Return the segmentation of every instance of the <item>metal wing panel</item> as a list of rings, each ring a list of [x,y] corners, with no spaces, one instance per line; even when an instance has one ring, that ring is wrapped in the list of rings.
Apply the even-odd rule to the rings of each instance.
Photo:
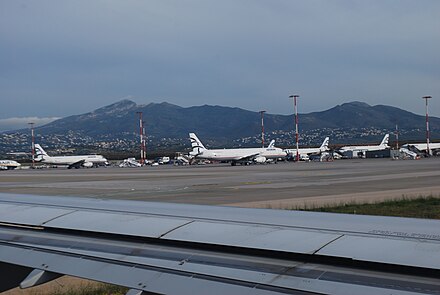
[[[428,239],[440,241],[440,220],[434,220],[373,216],[368,216],[327,213],[305,212],[282,210],[276,210],[193,205],[147,202],[97,199],[65,197],[30,196],[10,194],[0,194],[0,203],[16,203],[63,207],[67,209],[81,209],[141,214],[175,218],[186,218],[198,220],[261,224],[271,226],[280,226],[304,229],[313,229],[341,233],[365,234],[379,236],[401,237],[416,239]]]
[[[337,234],[321,233],[322,232],[277,228],[277,227],[230,224],[197,221],[174,230],[162,237],[164,239],[222,245],[279,251],[283,251],[297,253],[307,253],[312,254],[325,245],[341,236]]]
[[[399,239],[366,237],[362,236],[344,236],[321,249],[315,254],[322,255],[349,258],[355,260],[367,261],[374,262],[427,268],[440,270],[440,243],[434,242],[419,241]]]
[[[37,269],[120,285],[128,288],[163,294],[189,295],[198,294],[248,294],[269,295],[282,294],[337,294],[341,295],[358,294],[374,294],[383,295],[387,294],[404,295],[425,293],[421,290],[412,292],[402,290],[354,284],[350,282],[343,282],[323,280],[319,277],[315,278],[297,277],[282,275],[276,275],[243,270],[229,270],[213,266],[193,265],[189,263],[182,267],[170,268],[161,264],[153,265],[146,261],[144,267],[142,262],[135,259],[133,263],[126,261],[120,261],[119,257],[109,254],[94,256],[94,252],[84,251],[78,255],[71,251],[64,252],[19,248],[11,246],[1,246],[0,260]]]
[[[281,293],[269,290],[255,288],[256,284],[232,284],[220,279],[207,280],[192,273],[180,274],[176,271],[172,271],[168,273],[164,272],[163,269],[148,268],[144,268],[131,264],[120,264],[109,261],[101,261],[98,259],[89,259],[85,257],[40,251],[36,249],[24,249],[6,246],[1,246],[0,256],[0,260],[11,263],[58,273],[124,286],[129,288],[162,294],[190,295],[207,293],[215,295],[228,294],[242,294],[273,295]],[[309,294],[307,293],[293,290],[290,294]]]
[[[11,223],[25,225],[39,226],[50,220],[73,212],[73,210],[58,208],[50,208],[38,206],[16,205],[12,205],[4,204],[0,203],[0,222],[7,223]]]
[[[166,233],[174,229],[184,225],[192,220],[184,220],[186,219],[152,217],[133,214],[121,214],[105,212],[87,211],[77,211],[73,213],[50,221],[45,224],[46,227],[69,229],[88,231],[107,233],[126,235],[157,238]]]

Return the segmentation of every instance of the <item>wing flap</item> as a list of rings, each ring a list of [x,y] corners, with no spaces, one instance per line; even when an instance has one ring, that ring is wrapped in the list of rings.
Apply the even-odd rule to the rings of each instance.
[[[295,229],[288,229],[280,227],[274,227],[257,225],[223,224],[219,223],[197,221],[174,230],[162,237],[164,239],[221,245],[249,248],[279,251],[306,254],[312,254],[334,240],[342,236],[339,234],[325,233],[314,231],[310,231]]]
[[[322,255],[334,257],[342,257],[360,261],[364,261],[426,268],[440,270],[440,243],[434,242],[397,239],[391,239],[371,237],[349,236],[345,236],[331,243],[330,243],[317,252],[318,255]]]
[[[158,238],[170,231],[176,228],[183,226],[192,220],[166,217],[159,217],[136,214],[127,214],[104,212],[81,211],[79,210],[68,215],[62,216],[45,223],[45,227],[98,232],[105,233],[127,235],[143,237]]]

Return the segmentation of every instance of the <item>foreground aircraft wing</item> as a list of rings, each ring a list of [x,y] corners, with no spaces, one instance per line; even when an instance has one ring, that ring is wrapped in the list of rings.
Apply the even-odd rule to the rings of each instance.
[[[19,285],[23,288],[31,287],[57,278],[64,274],[124,286],[131,290],[126,294],[303,294],[440,294],[440,221],[399,218],[348,215],[280,210],[254,209],[158,203],[61,197],[53,197],[0,194],[0,292]]]

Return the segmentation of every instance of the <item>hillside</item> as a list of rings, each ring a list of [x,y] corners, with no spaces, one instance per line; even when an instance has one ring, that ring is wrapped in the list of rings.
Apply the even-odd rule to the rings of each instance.
[[[38,131],[43,134],[66,132],[67,130],[83,132],[87,135],[93,136],[113,133],[118,134],[138,132],[138,117],[135,112],[143,112],[148,134],[158,137],[186,137],[188,132],[192,131],[208,137],[236,138],[251,135],[260,131],[260,113],[237,108],[204,105],[185,108],[167,103],[151,103],[147,105],[138,105],[134,102],[129,100],[123,100],[85,114],[71,116],[57,120],[44,126],[39,127]],[[401,129],[425,129],[425,117],[394,107],[382,105],[371,106],[357,101],[336,106],[328,110],[299,115],[300,127],[301,131],[323,128],[378,128],[393,129],[397,123]],[[292,129],[293,123],[293,116],[265,114],[265,127],[268,132],[276,130],[288,131]],[[433,131],[440,129],[440,118],[431,117],[430,122]]]
[[[164,102],[139,105],[129,100],[123,100],[88,113],[66,117],[36,128],[37,140],[45,145],[53,147],[88,146],[104,149],[128,150],[136,148],[139,125],[137,112],[143,112],[147,135],[150,149],[160,149],[166,147],[173,149],[188,145],[188,132],[195,132],[209,146],[248,146],[258,144],[260,139],[260,113],[237,108],[205,105],[186,108]],[[361,102],[349,102],[324,111],[299,115],[301,142],[302,146],[319,144],[325,136],[330,136],[331,144],[376,142],[382,138],[384,133],[392,133],[398,123],[401,140],[424,140],[425,117],[394,107],[382,105],[371,106]],[[266,139],[276,139],[279,146],[290,146],[293,141],[293,115],[265,114]],[[25,142],[29,142],[28,134],[30,130],[21,130],[16,133],[4,133],[0,150],[20,150]],[[440,139],[440,118],[431,117],[430,123],[433,139]]]

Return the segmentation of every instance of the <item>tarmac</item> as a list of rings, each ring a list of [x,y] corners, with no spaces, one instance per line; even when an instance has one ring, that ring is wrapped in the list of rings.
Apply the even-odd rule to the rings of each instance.
[[[130,168],[119,168],[115,167],[82,169],[28,169],[9,171],[0,171],[0,193],[72,196],[184,203],[284,209],[308,207],[356,202],[360,203],[381,201],[387,199],[412,198],[420,196],[433,196],[440,197],[440,157],[417,160],[367,159],[339,160],[331,162],[285,163],[233,167],[226,164],[195,166],[169,166]],[[68,288],[77,288],[83,284],[90,284],[95,287],[97,283],[69,277],[63,277],[51,283],[27,290],[14,289],[4,293],[6,295],[46,294],[50,291],[62,290]]]
[[[118,167],[71,169],[60,168],[5,171],[0,172],[0,192],[27,194],[73,196],[166,202],[286,209],[337,204],[351,202],[373,202],[387,199],[410,198],[429,195],[440,196],[440,157],[417,160],[365,159],[340,160],[329,162],[307,162],[294,163],[290,162],[264,165],[232,166],[225,164],[212,164],[196,166],[176,166],[166,165],[157,167],[123,168]]]

